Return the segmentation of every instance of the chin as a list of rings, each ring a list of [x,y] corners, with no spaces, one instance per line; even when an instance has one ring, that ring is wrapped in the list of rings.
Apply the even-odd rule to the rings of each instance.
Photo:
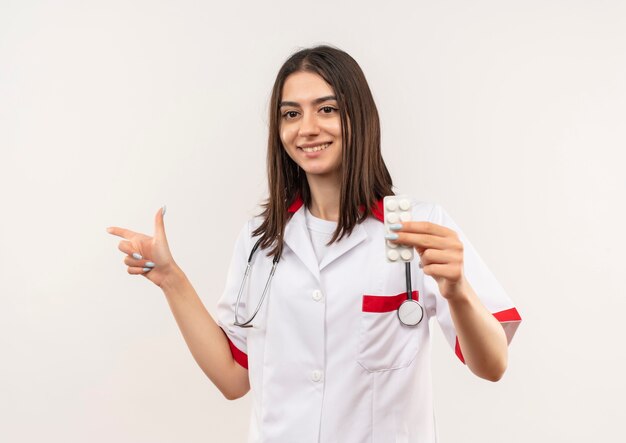
[[[328,177],[339,174],[338,173],[338,171],[330,168],[310,168],[304,169],[303,167],[303,169],[307,175],[318,176],[322,177],[324,176],[328,176]]]

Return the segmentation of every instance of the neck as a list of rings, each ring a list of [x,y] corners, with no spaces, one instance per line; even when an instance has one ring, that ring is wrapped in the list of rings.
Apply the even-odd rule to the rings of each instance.
[[[341,179],[338,173],[332,176],[307,175],[307,179],[311,194],[311,203],[309,210],[313,216],[324,220],[335,221],[339,221]]]

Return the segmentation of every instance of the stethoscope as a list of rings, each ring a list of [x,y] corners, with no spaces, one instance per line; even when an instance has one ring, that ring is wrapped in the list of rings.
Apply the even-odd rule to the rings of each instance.
[[[397,315],[400,323],[406,326],[415,326],[419,324],[423,318],[424,312],[423,308],[419,302],[413,297],[410,262],[405,262],[405,271],[407,295],[407,299],[403,301],[397,310]],[[248,259],[246,268],[238,294],[235,307],[234,320],[234,325],[239,327],[250,328],[254,326],[251,323],[257,315],[269,289],[271,281],[275,272],[280,256],[274,257],[271,269],[265,285],[260,299],[253,314],[247,321],[243,322],[239,321],[238,311],[241,297],[252,267],[252,261],[255,253],[260,245],[261,239],[259,239],[253,247]]]

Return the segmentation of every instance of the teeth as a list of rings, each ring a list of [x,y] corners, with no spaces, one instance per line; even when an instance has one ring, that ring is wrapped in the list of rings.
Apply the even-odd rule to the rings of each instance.
[[[320,151],[327,148],[330,144],[331,143],[326,143],[328,144],[319,145],[314,147],[306,148],[301,148],[303,151],[308,153]]]

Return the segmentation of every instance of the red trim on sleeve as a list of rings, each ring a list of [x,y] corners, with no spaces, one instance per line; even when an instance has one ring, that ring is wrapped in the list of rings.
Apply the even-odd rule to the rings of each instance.
[[[460,346],[458,338],[458,336],[456,337],[455,346],[455,353],[462,363],[465,364],[465,362]]]
[[[513,322],[517,322],[521,321],[521,317],[516,308],[510,308],[510,309],[502,311],[497,312],[492,314],[500,323]],[[459,341],[457,335],[455,343],[455,353],[461,362],[465,364],[465,362],[460,346]]]
[[[232,355],[235,361],[241,366],[246,369],[248,369],[248,356],[242,351],[237,348],[230,339],[230,338],[227,337]]]
[[[398,309],[402,302],[407,299],[407,292],[406,292],[392,296],[368,295],[363,295],[362,312],[381,313],[390,312]],[[419,292],[415,289],[413,292],[413,299],[419,301]]]
[[[521,321],[521,317],[516,308],[512,308],[507,310],[501,311],[493,314],[496,319],[501,323],[506,322],[510,322]]]

